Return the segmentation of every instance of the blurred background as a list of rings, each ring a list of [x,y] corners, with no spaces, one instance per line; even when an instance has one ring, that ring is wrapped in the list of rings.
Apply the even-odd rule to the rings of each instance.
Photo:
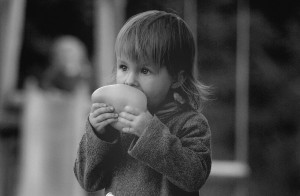
[[[142,11],[157,9],[175,12],[187,21],[195,36],[197,43],[197,56],[195,70],[195,75],[204,83],[212,86],[214,92],[203,111],[209,121],[212,133],[213,167],[209,180],[200,191],[201,195],[211,196],[242,195],[261,196],[269,195],[280,196],[300,196],[300,1],[292,0],[281,1],[251,0],[214,0],[210,1],[192,0],[20,0],[0,0],[0,196],[43,195],[99,195],[103,193],[85,193],[78,185],[73,174],[73,163],[89,106],[89,97],[91,92],[108,81],[112,66],[115,62],[113,51],[115,37],[124,22],[131,16]]]

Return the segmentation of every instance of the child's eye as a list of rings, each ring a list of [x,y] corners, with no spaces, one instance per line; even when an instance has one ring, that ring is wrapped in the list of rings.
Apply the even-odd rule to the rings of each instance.
[[[142,73],[146,75],[150,73],[150,70],[146,68],[142,68],[141,70],[141,74]]]
[[[119,69],[121,69],[123,71],[127,71],[128,69],[129,68],[125,65],[119,65]]]

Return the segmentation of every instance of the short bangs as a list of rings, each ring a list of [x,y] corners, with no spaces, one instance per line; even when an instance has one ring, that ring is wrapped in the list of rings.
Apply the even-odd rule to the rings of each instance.
[[[139,63],[149,65],[149,63],[158,67],[166,66],[171,75],[176,75],[181,69],[189,70],[193,70],[186,67],[187,66],[193,67],[195,52],[195,43],[191,32],[185,22],[177,16],[173,14],[160,11],[149,11],[136,15],[129,19],[127,23],[123,26],[118,35],[116,40],[115,47],[116,56],[120,57],[124,56]]]

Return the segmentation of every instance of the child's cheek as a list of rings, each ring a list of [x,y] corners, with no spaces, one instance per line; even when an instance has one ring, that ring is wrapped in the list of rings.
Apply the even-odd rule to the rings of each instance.
[[[124,74],[120,73],[120,71],[117,71],[116,76],[116,83],[119,84],[123,84],[124,82]]]

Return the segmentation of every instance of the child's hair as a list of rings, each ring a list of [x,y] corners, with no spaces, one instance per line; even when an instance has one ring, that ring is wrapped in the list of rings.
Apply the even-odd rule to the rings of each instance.
[[[149,62],[154,65],[160,67],[165,66],[172,77],[176,79],[178,75],[182,70],[185,79],[183,84],[178,88],[179,92],[189,103],[194,109],[201,109],[203,101],[207,99],[208,91],[208,87],[196,80],[193,75],[193,69],[195,57],[195,42],[191,31],[185,21],[175,14],[162,11],[151,10],[138,14],[130,18],[121,29],[116,39],[115,48],[116,56],[119,57],[122,55],[139,63],[143,64]]]

